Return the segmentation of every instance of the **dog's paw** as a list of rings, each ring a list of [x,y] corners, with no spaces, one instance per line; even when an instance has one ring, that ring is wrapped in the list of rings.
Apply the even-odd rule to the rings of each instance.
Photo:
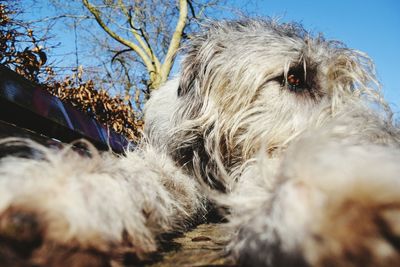
[[[387,267],[400,266],[400,201],[395,202],[381,203],[372,198],[357,196],[353,198],[330,197],[319,191],[314,191],[303,184],[295,183],[284,185],[271,204],[263,206],[241,228],[234,246],[234,252],[238,257],[242,266],[260,266],[277,267],[300,266],[325,267]]]
[[[238,219],[236,224],[240,225],[238,237],[233,248],[243,266],[270,266],[276,267],[299,266],[326,267],[387,267],[400,266],[400,165],[400,152],[379,146],[355,147],[337,145],[330,147],[326,145],[310,151],[313,142],[295,151],[283,161],[278,177],[280,182],[272,193],[266,192],[267,197],[257,205],[252,205],[245,222]],[[260,177],[264,172],[260,172]]]
[[[25,210],[21,207],[8,207],[0,216],[0,266],[70,266],[79,267],[84,266],[97,267],[110,266],[111,258],[109,255],[97,247],[83,246],[76,241],[70,240],[66,242],[49,237],[49,225],[41,215],[36,211]],[[63,229],[67,232],[67,225],[58,225],[60,231]]]
[[[372,202],[348,199],[342,202],[332,204],[332,206],[328,206],[325,212],[309,227],[308,232],[302,244],[302,251],[308,263],[312,266],[346,266],[381,267],[400,266],[400,203],[390,203],[380,205]]]
[[[85,216],[77,216],[73,222],[62,210],[56,211],[42,203],[38,205],[31,205],[27,203],[22,202],[12,204],[0,214],[0,266],[16,266],[91,267],[119,266],[127,257],[132,261],[141,260],[148,253],[154,251],[156,245],[140,240],[141,232],[134,236],[128,234],[127,230],[122,230],[112,223],[105,221],[98,223],[109,224],[108,226],[92,224]],[[92,211],[92,216],[96,216],[96,211]],[[36,198],[30,201],[38,201]],[[75,211],[80,209],[76,206]],[[81,212],[88,211],[83,209]]]
[[[132,262],[143,259],[157,249],[157,238],[160,234],[173,230],[182,229],[191,216],[203,208],[202,196],[198,193],[196,183],[187,176],[165,155],[149,147],[140,151],[130,152],[124,157],[116,157],[110,154],[101,154],[94,150],[87,155],[82,155],[68,148],[52,150],[26,140],[16,140],[33,148],[37,151],[35,158],[7,157],[0,160],[0,266],[16,265],[20,260],[23,267],[26,262],[31,266],[108,266],[127,261]]]
[[[109,266],[113,262],[121,262],[127,254],[131,258],[140,258],[156,249],[153,233],[147,226],[146,216],[155,216],[153,206],[145,204],[143,193],[152,185],[151,181],[139,188],[136,184],[138,179],[130,179],[112,159],[83,157],[72,151],[53,152],[44,148],[44,152],[50,155],[44,159],[10,158],[3,159],[0,165],[0,266],[99,266]]]

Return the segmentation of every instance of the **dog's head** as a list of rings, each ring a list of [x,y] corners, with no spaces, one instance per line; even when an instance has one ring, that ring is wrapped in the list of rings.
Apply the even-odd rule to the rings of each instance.
[[[161,90],[170,90],[168,94],[174,94],[174,102],[166,106],[174,107],[169,118],[170,136],[166,138],[170,152],[177,162],[193,173],[204,178],[216,188],[223,190],[226,184],[222,177],[240,171],[239,167],[263,147],[273,156],[278,154],[297,136],[307,128],[314,126],[330,117],[346,103],[358,100],[363,95],[371,98],[378,99],[372,62],[364,54],[347,48],[339,42],[326,40],[321,36],[313,37],[298,24],[281,24],[268,20],[246,20],[213,23],[203,28],[202,32],[192,37],[185,49],[186,56],[182,63],[179,83],[174,90],[168,87]]]

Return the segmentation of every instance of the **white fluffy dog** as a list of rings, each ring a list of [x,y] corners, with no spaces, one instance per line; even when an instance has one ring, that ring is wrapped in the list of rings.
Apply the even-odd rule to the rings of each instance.
[[[182,63],[180,75],[153,94],[146,108],[145,137],[139,148],[122,156],[92,152],[91,157],[83,157],[71,149],[51,150],[26,140],[6,141],[4,145],[28,145],[37,152],[35,158],[5,157],[0,162],[0,256],[19,258],[39,266],[111,266],[125,253],[134,253],[139,256],[157,250],[157,235],[184,228],[190,221],[205,213],[209,200],[226,208],[234,236],[229,249],[241,265],[278,267],[297,266],[348,266],[367,267],[400,266],[400,131],[392,124],[390,110],[380,96],[371,61],[362,53],[346,48],[343,44],[312,36],[297,24],[279,24],[261,19],[213,23],[191,39]]]

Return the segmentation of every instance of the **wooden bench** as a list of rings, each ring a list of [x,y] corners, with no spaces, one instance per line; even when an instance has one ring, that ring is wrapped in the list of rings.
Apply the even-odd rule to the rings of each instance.
[[[128,144],[126,138],[118,134],[66,103],[64,103],[56,97],[15,73],[4,66],[0,66],[0,136],[11,136],[9,135],[29,137],[39,141],[50,140],[56,140],[67,143],[71,142],[78,139],[86,139],[96,146],[100,150],[107,150],[110,148],[115,152],[122,153]]]

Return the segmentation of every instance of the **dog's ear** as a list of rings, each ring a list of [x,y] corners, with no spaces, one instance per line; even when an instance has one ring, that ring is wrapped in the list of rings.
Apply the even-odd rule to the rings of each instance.
[[[201,70],[202,66],[201,60],[202,46],[206,41],[203,36],[194,36],[184,50],[186,55],[181,65],[181,72],[179,85],[178,90],[178,97],[186,95],[196,84],[196,80],[199,81],[199,74]]]
[[[199,69],[200,69],[200,65],[195,63],[196,59],[196,55],[193,50],[191,54],[187,54],[182,64],[181,69],[182,67],[180,78],[179,85],[177,93],[179,98],[180,97],[186,95],[193,87],[195,84],[196,77],[198,77]]]
[[[197,35],[193,36],[189,42],[183,50],[185,54],[184,60],[182,61],[181,68],[180,81],[178,91],[178,96],[183,96],[191,92],[195,92],[198,94],[202,94],[202,90],[203,86],[202,81],[209,81],[209,77],[214,73],[212,63],[210,62],[215,61],[216,57],[226,48],[216,36],[219,33],[209,25],[209,30]]]

